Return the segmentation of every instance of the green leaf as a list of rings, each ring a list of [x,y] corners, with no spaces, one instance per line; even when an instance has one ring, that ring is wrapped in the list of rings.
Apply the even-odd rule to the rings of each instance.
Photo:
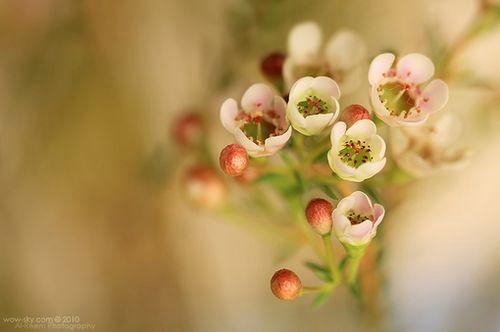
[[[328,196],[334,200],[339,200],[339,196],[338,193],[334,192],[333,190],[330,186],[326,185],[321,185],[321,188]]]
[[[318,278],[319,279],[326,282],[332,282],[332,279],[330,271],[325,267],[315,263],[311,262],[306,262],[305,264],[308,268],[312,270],[312,271]]]
[[[323,305],[330,296],[331,293],[328,290],[317,295],[313,302],[311,306],[313,309],[317,309]]]

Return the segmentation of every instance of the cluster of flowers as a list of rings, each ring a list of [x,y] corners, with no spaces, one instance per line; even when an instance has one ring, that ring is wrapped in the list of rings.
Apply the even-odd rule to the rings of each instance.
[[[224,101],[220,108],[220,121],[237,143],[227,145],[219,154],[219,166],[225,174],[241,182],[251,182],[263,174],[252,163],[252,159],[264,159],[280,152],[291,139],[299,141],[308,137],[317,137],[314,144],[328,144],[324,159],[326,165],[340,180],[359,183],[373,177],[384,169],[387,161],[385,140],[377,132],[377,124],[385,123],[388,127],[392,156],[398,166],[414,176],[424,176],[444,168],[456,166],[464,159],[465,152],[450,148],[458,133],[456,120],[448,114],[429,119],[431,115],[442,109],[448,101],[448,86],[443,80],[433,78],[435,71],[434,63],[423,54],[413,53],[398,57],[391,53],[383,53],[373,58],[369,66],[365,44],[356,33],[346,30],[337,31],[323,46],[321,29],[315,23],[307,22],[295,26],[288,35],[288,54],[273,53],[264,58],[261,64],[261,70],[270,83],[257,83],[250,86],[243,94],[239,103],[233,97]],[[323,240],[327,266],[309,266],[327,282],[325,287],[303,287],[299,278],[294,272],[284,269],[277,271],[271,279],[271,290],[279,299],[291,300],[303,294],[317,291],[328,294],[343,281],[355,289],[358,265],[384,216],[384,206],[372,202],[369,196],[358,190],[346,195],[334,205],[333,201],[318,196],[309,201],[304,213],[310,226]],[[204,207],[215,207],[226,193],[226,186],[213,168],[199,165],[188,170],[185,179],[185,187],[191,200]],[[198,115],[189,114],[176,124],[175,136],[181,145],[201,144],[203,125]],[[351,94],[368,79],[370,107],[356,104],[340,107],[341,94]],[[337,264],[332,253],[332,233],[347,252],[346,263]],[[312,165],[304,161],[305,168]]]

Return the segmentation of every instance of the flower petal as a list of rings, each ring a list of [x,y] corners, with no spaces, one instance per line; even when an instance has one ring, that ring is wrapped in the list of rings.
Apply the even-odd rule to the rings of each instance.
[[[307,136],[320,134],[322,132],[331,125],[331,124],[335,119],[335,113],[325,113],[327,114],[322,114],[310,115],[304,118],[305,124],[304,128],[296,128],[298,131]]]
[[[234,131],[235,138],[238,143],[244,147],[251,156],[254,156],[256,153],[264,151],[264,147],[258,145],[247,137],[240,128],[236,128]]]
[[[395,58],[394,54],[390,53],[383,53],[374,58],[371,63],[369,69],[368,77],[370,85],[376,85],[383,78],[383,74],[390,70]]]
[[[333,223],[333,227],[336,233],[338,234],[342,234],[345,230],[346,228],[350,226],[350,222],[346,216],[342,213],[337,210],[339,209],[335,209],[332,214]]]
[[[317,23],[310,21],[312,22],[305,22],[295,25],[290,32],[288,36],[288,54],[295,62],[300,64],[309,63],[315,61],[319,52],[322,42],[322,33],[320,28]]]
[[[276,94],[274,90],[267,85],[262,83],[254,84],[247,89],[244,94],[241,101],[241,105],[244,110],[248,112],[261,111],[268,110],[273,108],[274,97]]]
[[[371,139],[369,144],[373,153],[374,157],[375,160],[379,160],[383,158],[385,156],[386,148],[386,144],[382,137],[378,135],[374,135]]]
[[[346,123],[340,121],[335,124],[332,128],[330,136],[331,143],[332,145],[332,149],[337,152],[338,152],[338,148],[340,144],[340,141],[345,134],[346,132]]]
[[[385,215],[385,210],[383,206],[379,204],[374,204],[373,207],[373,211],[374,225],[375,229],[382,221]]]
[[[311,89],[312,84],[315,78],[308,76],[301,78],[294,83],[290,90],[289,99],[289,104],[291,103],[295,103],[297,98],[302,97],[303,94],[305,94],[307,90]]]
[[[373,223],[369,220],[366,220],[359,224],[353,225],[349,228],[349,226],[346,230],[346,233],[348,233],[355,243],[364,242],[365,238],[369,236],[371,232],[373,227]]]
[[[230,98],[229,97],[222,105],[220,111],[220,120],[225,129],[232,134],[233,132],[234,134],[234,130],[236,127],[236,120],[235,120],[238,113],[238,107],[237,103],[234,99]]]
[[[372,177],[383,169],[386,163],[386,158],[384,158],[380,160],[375,162],[369,162],[365,163],[359,167],[357,168],[358,174],[358,178],[361,182],[362,181],[371,177]]]
[[[448,86],[444,81],[437,79],[431,81],[425,88],[422,94],[421,99],[419,104],[419,108],[423,111],[429,113],[433,113],[440,110],[445,106],[447,102],[449,97],[449,93]]]
[[[376,135],[377,129],[375,124],[372,120],[366,119],[356,121],[346,132],[346,135],[350,137],[362,139],[366,139],[370,138],[375,135]]]
[[[293,127],[289,126],[286,132],[280,135],[270,137],[265,140],[265,149],[270,151],[271,152],[275,152],[280,149],[287,143],[290,138],[292,134],[292,128]]]
[[[313,79],[311,86],[312,89],[321,93],[324,93],[336,99],[339,99],[341,94],[340,91],[339,87],[335,80],[331,79],[330,77],[322,76],[318,76]]]
[[[325,53],[328,63],[332,69],[336,69],[347,70],[352,68],[362,62],[366,57],[366,47],[364,42],[358,34],[350,30],[340,30],[329,39],[325,48]]]
[[[360,191],[356,191],[350,194],[349,197],[353,197],[355,201],[353,208],[353,209],[356,213],[363,214],[367,214],[367,213],[371,214],[372,212],[373,207],[370,198],[364,193]]]
[[[404,56],[398,61],[396,66],[397,74],[401,78],[408,82],[417,84],[422,83],[430,79],[434,74],[435,68],[433,62],[427,57],[421,54],[417,53],[412,53]]]
[[[355,178],[356,173],[356,169],[352,167],[351,167],[343,162],[338,155],[338,152],[333,151],[333,149],[328,152],[327,157],[329,164],[330,167],[340,178],[351,181]]]

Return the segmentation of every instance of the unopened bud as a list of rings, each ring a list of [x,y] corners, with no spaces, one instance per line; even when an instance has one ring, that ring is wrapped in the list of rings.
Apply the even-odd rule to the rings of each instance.
[[[199,207],[211,209],[214,208],[224,200],[226,193],[226,188],[224,183],[215,170],[210,167],[202,165],[196,165],[188,170],[184,176],[183,181],[184,188],[186,195],[190,202]]]
[[[264,76],[270,80],[276,80],[282,78],[282,70],[285,59],[286,58],[284,54],[279,52],[271,53],[264,58],[261,63],[261,70]]]
[[[173,125],[172,132],[174,138],[177,143],[182,146],[193,146],[199,143],[202,139],[204,131],[204,125],[202,119],[200,115],[195,113],[190,113],[181,116],[175,121]]]
[[[303,287],[299,278],[293,271],[286,269],[281,269],[274,274],[271,280],[271,289],[274,295],[278,298],[282,300],[293,300],[299,296]]]
[[[364,119],[371,119],[371,118],[370,114],[366,108],[361,105],[357,104],[353,104],[345,108],[342,112],[339,120],[346,123],[347,127],[349,127],[353,125],[356,121]]]
[[[306,208],[306,217],[309,224],[314,230],[317,233],[321,235],[325,235],[330,233],[332,228],[332,216],[333,208],[332,204],[328,201],[320,198],[316,198],[309,202]]]
[[[237,144],[229,144],[221,151],[219,159],[221,169],[229,176],[237,176],[242,174],[248,166],[248,156],[247,152],[241,145]]]

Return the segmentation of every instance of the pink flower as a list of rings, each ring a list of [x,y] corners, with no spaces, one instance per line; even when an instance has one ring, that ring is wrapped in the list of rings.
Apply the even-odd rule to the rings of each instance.
[[[392,127],[399,126],[414,126],[422,124],[428,119],[429,115],[438,111],[444,107],[448,100],[448,86],[443,80],[435,79],[424,85],[434,74],[434,65],[428,57],[417,53],[408,54],[399,59],[394,67],[395,56],[389,52],[377,56],[371,63],[369,70],[369,82],[371,86],[371,101],[375,112],[379,118]]]
[[[227,99],[222,105],[220,111],[220,119],[225,129],[232,134],[233,134],[237,142],[245,148],[250,156],[255,157],[260,157],[269,156],[275,153],[283,147],[291,137],[292,129],[289,125],[286,116],[286,103],[275,91],[266,84],[259,83],[253,85],[246,90],[241,100],[241,109],[239,109],[236,101],[231,98]]]
[[[352,246],[362,246],[368,244],[376,235],[378,225],[381,223],[385,213],[384,207],[379,204],[373,204],[367,195],[360,191],[356,191],[341,200],[332,214],[333,220],[333,229],[339,241],[345,245]]]

